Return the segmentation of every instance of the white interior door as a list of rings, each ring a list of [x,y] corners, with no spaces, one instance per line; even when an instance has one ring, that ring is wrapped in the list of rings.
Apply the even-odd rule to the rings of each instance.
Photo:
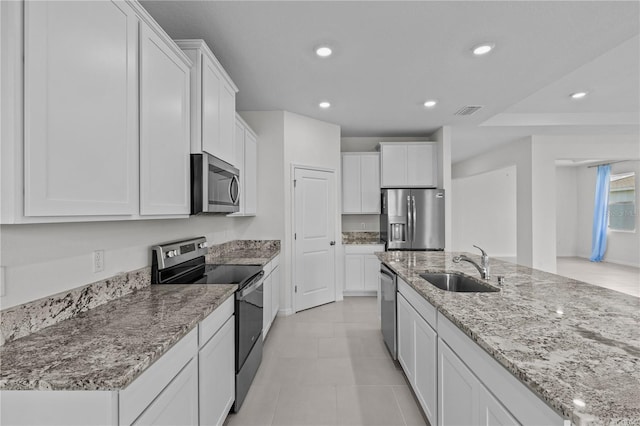
[[[295,267],[294,278],[295,300],[295,310],[299,311],[330,302],[335,301],[335,190],[335,174],[331,171],[326,171],[296,168],[294,173],[295,185],[294,192],[295,244]]]

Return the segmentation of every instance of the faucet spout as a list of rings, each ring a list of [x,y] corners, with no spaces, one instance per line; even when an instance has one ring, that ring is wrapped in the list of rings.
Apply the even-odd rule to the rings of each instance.
[[[478,248],[482,253],[481,260],[481,264],[476,263],[476,262],[467,256],[463,255],[457,256],[453,258],[453,262],[456,263],[463,261],[470,263],[478,270],[480,274],[482,279],[490,279],[489,266],[489,257],[485,251],[481,248],[474,245],[474,247]]]

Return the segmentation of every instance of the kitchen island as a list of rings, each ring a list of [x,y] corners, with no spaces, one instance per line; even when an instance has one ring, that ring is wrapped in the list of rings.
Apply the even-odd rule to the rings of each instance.
[[[457,293],[440,290],[418,275],[425,272],[460,272],[473,277],[479,276],[477,270],[468,263],[453,263],[453,257],[459,253],[405,251],[378,253],[378,257],[442,315],[556,412],[576,425],[591,424],[615,424],[640,425],[640,299],[586,283],[506,262],[491,259],[492,285],[498,286],[497,276],[505,276],[505,282],[497,293]],[[466,254],[479,262],[480,256]]]

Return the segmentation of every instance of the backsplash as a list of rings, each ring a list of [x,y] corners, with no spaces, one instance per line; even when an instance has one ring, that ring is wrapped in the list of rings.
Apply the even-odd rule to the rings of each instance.
[[[0,346],[19,338],[47,327],[130,293],[137,289],[143,288],[150,285],[150,266],[141,269],[121,274],[68,291],[9,308],[0,312]]]
[[[0,311],[0,346],[19,338],[35,332],[86,311],[150,285],[151,281],[151,267],[146,267],[137,270],[125,273],[70,290]],[[260,258],[265,252],[280,251],[280,240],[235,240],[209,247],[205,260],[209,263],[216,263],[216,259],[220,260],[233,258],[241,253],[242,257],[249,257]]]
[[[342,240],[343,244],[381,244],[379,232],[342,232]]]

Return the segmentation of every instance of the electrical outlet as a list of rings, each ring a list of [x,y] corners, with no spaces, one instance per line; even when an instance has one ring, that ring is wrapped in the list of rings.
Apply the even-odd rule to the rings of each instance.
[[[365,223],[361,223],[361,227],[363,230],[366,229],[366,224]]]
[[[96,273],[104,271],[105,264],[104,259],[104,250],[96,250],[93,254],[93,265],[94,273]]]

